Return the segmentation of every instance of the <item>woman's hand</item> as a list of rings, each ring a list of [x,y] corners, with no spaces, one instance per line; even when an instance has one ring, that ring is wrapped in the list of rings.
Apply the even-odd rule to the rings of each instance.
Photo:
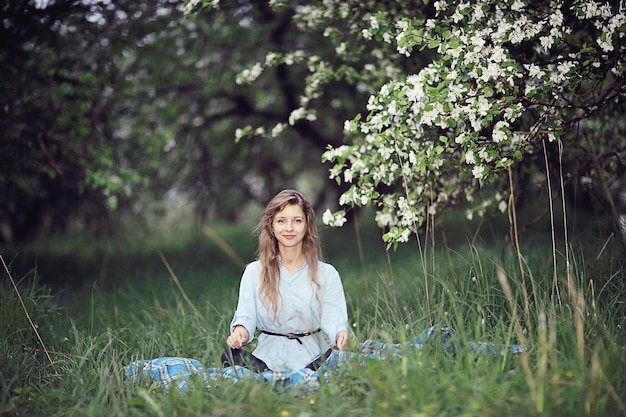
[[[338,350],[343,350],[347,347],[348,341],[348,332],[344,330],[345,331],[339,331],[336,336],[336,346]]]
[[[241,325],[237,325],[233,330],[229,337],[228,337],[226,342],[229,347],[233,349],[241,349],[248,342],[249,338],[249,334],[245,327]]]

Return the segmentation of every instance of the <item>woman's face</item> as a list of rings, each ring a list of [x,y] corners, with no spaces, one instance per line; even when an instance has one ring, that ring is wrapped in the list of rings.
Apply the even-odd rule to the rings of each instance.
[[[272,229],[275,236],[279,243],[279,248],[289,248],[301,246],[307,229],[306,218],[305,214],[300,206],[295,204],[286,206],[274,216],[272,223]]]

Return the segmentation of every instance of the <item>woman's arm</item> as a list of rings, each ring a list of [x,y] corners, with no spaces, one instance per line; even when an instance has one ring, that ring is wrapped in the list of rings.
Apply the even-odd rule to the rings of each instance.
[[[320,294],[321,308],[321,327],[331,340],[335,342],[338,349],[343,349],[347,346],[348,340],[348,322],[346,300],[341,280],[338,271],[332,266],[327,264],[318,271],[324,274],[322,282],[323,287]]]
[[[251,341],[254,337],[254,333],[256,329],[256,324],[258,299],[257,289],[255,283],[258,279],[258,265],[253,264],[248,265],[243,273],[240,285],[238,301],[237,307],[230,326],[231,334],[227,340],[228,345],[235,348],[240,348]]]

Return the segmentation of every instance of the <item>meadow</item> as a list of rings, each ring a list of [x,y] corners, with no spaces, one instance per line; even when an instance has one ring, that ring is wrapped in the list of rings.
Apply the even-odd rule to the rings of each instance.
[[[455,329],[458,346],[467,346],[478,340],[499,346],[519,342],[527,347],[527,353],[478,354],[469,349],[446,350],[435,340],[419,351],[404,353],[403,357],[344,364],[315,390],[295,391],[252,380],[213,382],[209,388],[194,380],[186,394],[143,381],[137,385],[124,376],[124,366],[136,360],[170,356],[194,357],[207,366],[216,366],[224,348],[243,264],[254,257],[255,240],[248,225],[214,226],[189,234],[138,240],[124,239],[87,242],[80,239],[54,239],[16,250],[3,249],[0,303],[0,416],[327,416],[626,416],[626,349],[626,290],[625,258],[617,239],[604,236],[571,237],[567,246],[551,233],[527,234],[509,242],[496,233],[487,239],[457,224],[443,232],[435,231],[417,241],[387,251],[376,229],[368,225],[323,231],[325,258],[340,271],[347,296],[351,327],[351,350],[367,339],[403,344],[432,324],[444,323]]]

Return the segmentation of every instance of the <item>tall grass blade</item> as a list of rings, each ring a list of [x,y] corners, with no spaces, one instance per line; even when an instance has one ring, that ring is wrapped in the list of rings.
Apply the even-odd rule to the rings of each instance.
[[[54,371],[57,372],[54,361],[53,361],[49,352],[36,326],[33,322],[31,317],[25,304],[15,281],[2,255],[0,255],[0,259],[7,275],[9,278],[18,298],[30,325],[34,332],[36,336],[38,341],[41,345],[44,352]]]
[[[243,259],[227,241],[212,228],[208,226],[205,226],[204,231],[205,235],[211,239],[227,256],[235,265],[242,270],[246,263]]]
[[[527,340],[519,320],[517,309],[517,305],[508,279],[504,270],[500,266],[497,269],[497,278],[507,299],[515,330],[519,343],[525,346],[529,346]],[[536,386],[529,361],[527,351],[520,353],[520,360],[532,401],[537,406],[538,412],[541,407],[539,406]]]
[[[510,192],[509,211],[511,218],[511,222],[513,230],[513,237],[515,246],[516,256],[520,272],[521,280],[521,284],[524,301],[525,322],[530,334],[532,334],[532,323],[530,319],[530,303],[526,283],[526,277],[525,270],[522,258],[521,249],[519,241],[519,237],[517,219],[517,214],[515,204],[513,177],[512,168],[509,167],[508,172]]]
[[[200,325],[202,321],[202,316],[198,309],[188,296],[186,292],[182,286],[177,276],[173,270],[165,257],[162,252],[159,252],[159,256],[167,269],[170,276],[175,283],[184,300],[193,311],[196,319],[197,324]]]

